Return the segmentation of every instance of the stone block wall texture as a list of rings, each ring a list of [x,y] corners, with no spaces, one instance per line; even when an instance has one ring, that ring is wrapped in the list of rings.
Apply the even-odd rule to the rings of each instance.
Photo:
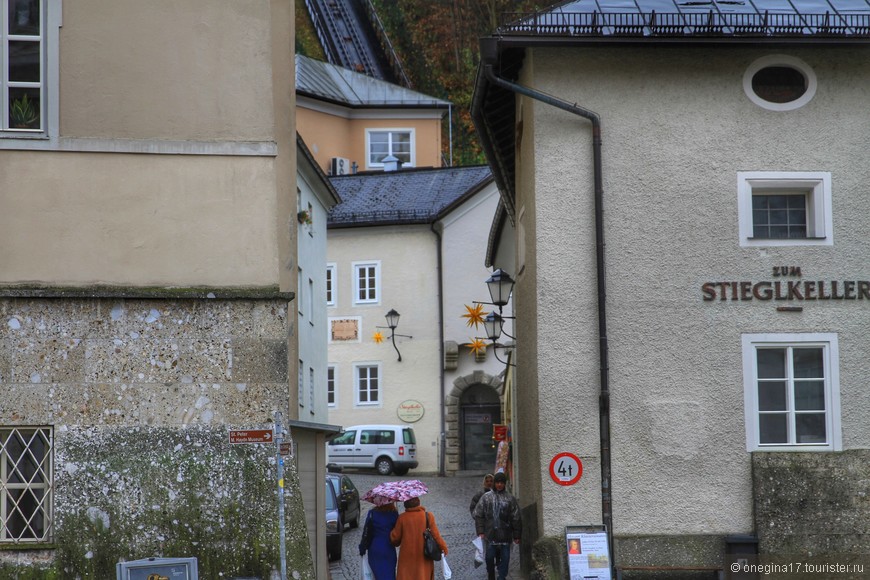
[[[753,453],[754,510],[762,561],[783,562],[802,560],[807,561],[863,564],[864,570],[856,575],[835,575],[839,577],[870,577],[870,449],[858,449],[834,453]]]
[[[275,411],[288,412],[288,302],[284,299],[192,299],[167,297],[149,299],[121,298],[0,298],[0,426],[51,426],[54,430],[54,544],[27,550],[0,545],[0,578],[114,578],[116,562],[151,557],[198,557],[200,578],[273,577],[280,564],[274,446],[228,443],[228,430],[234,428],[271,428]],[[288,571],[295,578],[314,578],[302,501],[294,469],[285,470]]]

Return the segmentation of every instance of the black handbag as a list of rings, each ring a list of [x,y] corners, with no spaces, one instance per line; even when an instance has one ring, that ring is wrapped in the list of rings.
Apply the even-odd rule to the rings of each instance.
[[[423,553],[425,558],[434,561],[440,561],[442,558],[442,551],[440,547],[433,536],[429,527],[428,512],[424,512],[426,520],[426,528],[423,533]]]
[[[363,529],[362,537],[359,546],[359,551],[361,556],[365,554],[371,546],[374,532],[373,530],[372,515],[370,510],[367,516]]]

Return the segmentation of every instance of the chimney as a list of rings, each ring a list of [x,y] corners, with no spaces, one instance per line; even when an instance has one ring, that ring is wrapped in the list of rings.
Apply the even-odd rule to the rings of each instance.
[[[401,169],[402,161],[391,155],[387,155],[389,156],[384,157],[382,161],[384,165],[384,172],[392,172],[397,171]]]

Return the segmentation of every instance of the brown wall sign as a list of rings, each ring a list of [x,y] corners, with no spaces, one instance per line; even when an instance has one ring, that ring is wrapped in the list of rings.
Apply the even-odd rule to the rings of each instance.
[[[703,301],[768,301],[865,300],[870,300],[870,280],[813,280],[790,280],[754,281],[728,281],[706,282],[701,285]],[[772,277],[801,277],[800,267],[774,267]]]

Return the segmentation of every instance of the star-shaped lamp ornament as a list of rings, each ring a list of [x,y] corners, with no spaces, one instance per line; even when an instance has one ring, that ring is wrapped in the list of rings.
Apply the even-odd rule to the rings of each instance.
[[[375,343],[379,344],[383,342],[384,340],[384,336],[379,332],[381,331],[377,331],[373,334],[372,339],[373,339]]]
[[[487,346],[484,340],[479,338],[475,338],[465,345],[469,348],[472,354],[477,355],[478,353],[485,352]]]
[[[477,328],[479,324],[483,323],[485,317],[488,313],[483,311],[483,304],[478,303],[473,306],[464,305],[467,312],[461,316],[467,319],[467,326],[469,327],[473,326]]]

